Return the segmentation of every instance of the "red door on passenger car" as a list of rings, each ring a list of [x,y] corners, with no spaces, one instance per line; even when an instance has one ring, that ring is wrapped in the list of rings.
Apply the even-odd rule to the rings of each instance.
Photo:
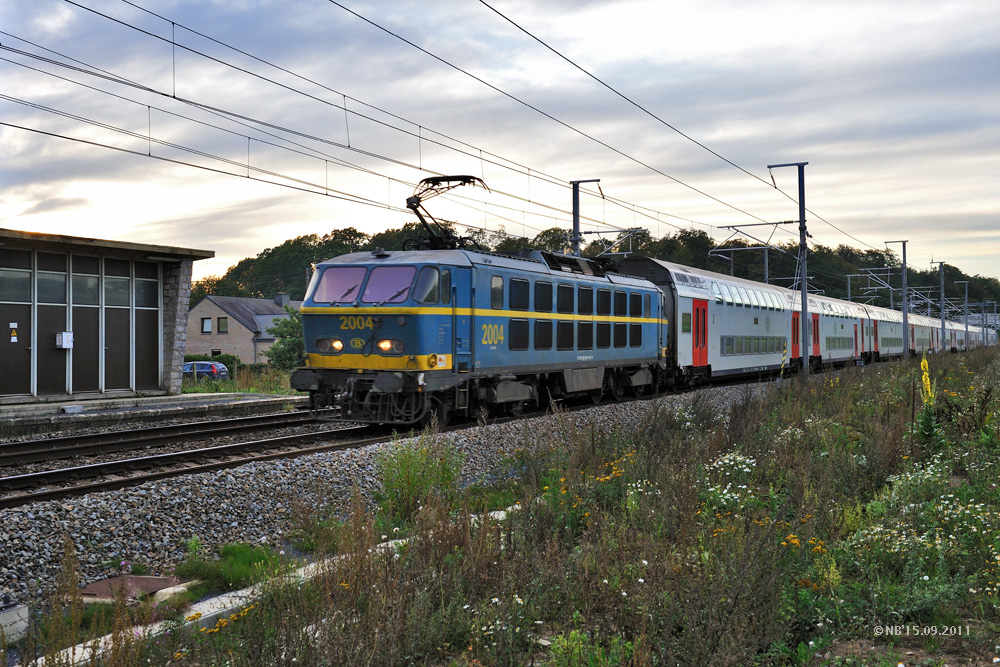
[[[800,342],[801,338],[800,325],[800,313],[794,312],[792,316],[791,347],[791,359],[798,359],[800,356]]]
[[[819,314],[812,314],[812,355],[816,357],[820,357],[820,331]]]
[[[707,300],[701,300],[695,299],[693,302],[693,363],[694,366],[706,366],[708,362],[707,343]]]

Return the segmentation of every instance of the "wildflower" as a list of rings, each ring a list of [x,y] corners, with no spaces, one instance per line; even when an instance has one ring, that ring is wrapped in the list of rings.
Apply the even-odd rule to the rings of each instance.
[[[648,561],[644,559],[641,561],[644,566],[646,566],[648,565]]]
[[[637,583],[644,584],[645,582],[643,578],[639,578]]]
[[[603,582],[605,585],[609,583],[607,579],[604,579]]]
[[[627,595],[626,591],[622,590],[621,593],[622,597],[627,597]]]
[[[929,577],[928,575],[924,575],[923,578],[924,581],[929,581]]]

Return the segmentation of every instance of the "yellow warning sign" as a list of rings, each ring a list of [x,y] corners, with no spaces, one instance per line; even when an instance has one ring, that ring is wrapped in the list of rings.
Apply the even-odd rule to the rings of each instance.
[[[10,335],[10,340],[12,343],[17,342],[17,338],[18,334],[16,329],[12,329]]]

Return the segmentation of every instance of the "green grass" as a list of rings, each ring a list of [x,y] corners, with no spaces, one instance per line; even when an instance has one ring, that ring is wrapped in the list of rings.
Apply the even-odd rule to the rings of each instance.
[[[646,416],[623,432],[589,428],[561,414],[535,424],[498,476],[504,483],[458,488],[457,456],[433,434],[386,449],[380,460],[379,504],[368,506],[358,494],[350,508],[301,506],[296,535],[318,553],[338,554],[314,580],[290,584],[280,564],[243,546],[236,561],[251,580],[268,571],[260,600],[209,632],[178,628],[129,664],[232,664],[381,665],[698,665],[799,665],[992,664],[1000,623],[1000,366],[995,349],[964,355],[940,355],[927,361],[934,399],[922,393],[923,373],[916,362],[874,365],[743,391],[726,407],[704,392]],[[896,625],[939,629],[968,628],[968,636],[879,637],[876,628]],[[504,520],[472,517],[500,506],[517,507]],[[389,551],[377,546],[389,535],[411,539]],[[195,543],[189,560],[209,568]]]

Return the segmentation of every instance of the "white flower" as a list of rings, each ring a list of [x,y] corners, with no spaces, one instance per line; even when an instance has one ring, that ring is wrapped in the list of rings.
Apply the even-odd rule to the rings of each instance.
[[[644,584],[645,582],[643,578],[639,578],[638,581],[640,584]]]
[[[644,566],[648,565],[648,561],[644,559],[643,558],[642,563]]]
[[[924,581],[929,581],[929,577],[928,575],[924,575],[923,578]]]
[[[604,579],[603,582],[604,584],[608,584],[609,583],[607,579]]]
[[[621,594],[623,597],[627,597],[627,595],[626,591],[622,590],[621,593]]]

